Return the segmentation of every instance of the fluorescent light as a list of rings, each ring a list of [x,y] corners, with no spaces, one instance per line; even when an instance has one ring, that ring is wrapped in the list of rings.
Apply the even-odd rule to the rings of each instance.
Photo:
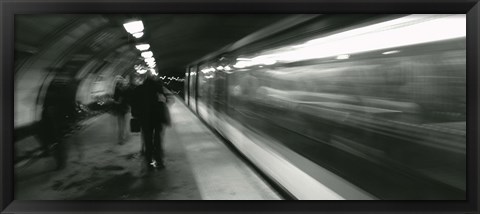
[[[246,61],[241,61],[237,62],[234,66],[233,64],[233,67],[238,68],[244,68],[248,66],[250,64],[246,63],[244,62]]]
[[[149,58],[153,57],[153,52],[149,51],[145,52],[143,52],[142,51],[141,56],[145,58]]]
[[[212,67],[208,68],[205,68],[200,71],[205,74],[216,71],[216,69]]]
[[[135,37],[135,38],[139,38],[143,36],[145,34],[142,32],[137,32],[139,33],[135,33],[131,35]]]
[[[151,57],[153,58],[146,58],[143,60],[147,63],[150,63],[155,62],[155,58]]]
[[[144,69],[139,69],[141,70],[137,70],[137,73],[142,74],[146,73],[148,71]]]
[[[399,53],[401,51],[398,50],[395,50],[391,51],[383,52],[382,54],[386,55],[391,54]]]
[[[123,24],[124,27],[128,33],[132,34],[140,32],[144,30],[143,22],[139,20],[140,21],[133,21]]]
[[[335,58],[341,60],[344,59],[349,59],[350,55],[340,55]]]
[[[258,64],[272,65],[276,63],[276,60],[271,59],[267,58],[266,59],[259,61]]]
[[[234,65],[232,65],[236,68],[243,68],[256,65],[272,65],[276,63],[278,61],[267,56],[260,56],[251,59],[245,58],[237,58],[237,63]]]
[[[152,74],[156,76],[159,74],[157,73],[156,73],[155,69],[151,68],[152,69],[149,69]]]
[[[142,68],[142,65],[138,64],[134,66],[135,70],[138,70]]]
[[[136,45],[136,48],[141,51],[144,51],[149,49],[150,47],[150,45],[148,44],[138,44],[140,45]]]

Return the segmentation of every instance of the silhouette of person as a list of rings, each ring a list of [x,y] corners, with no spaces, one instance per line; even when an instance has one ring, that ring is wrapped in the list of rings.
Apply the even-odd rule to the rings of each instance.
[[[123,144],[125,140],[127,135],[126,130],[126,123],[125,123],[127,112],[128,114],[129,107],[128,109],[127,95],[128,85],[127,80],[121,78],[117,83],[115,88],[114,97],[113,97],[115,102],[114,113],[116,115],[118,124],[118,144],[122,145]]]
[[[135,110],[132,110],[132,116],[138,119],[140,123],[143,142],[145,146],[145,153],[144,155],[145,161],[149,170],[156,168],[163,169],[165,166],[163,160],[164,153],[162,143],[162,133],[165,125],[170,123],[169,120],[167,102],[168,96],[163,87],[163,82],[152,73],[148,72],[147,76],[144,82],[135,89],[132,95],[135,97]]]

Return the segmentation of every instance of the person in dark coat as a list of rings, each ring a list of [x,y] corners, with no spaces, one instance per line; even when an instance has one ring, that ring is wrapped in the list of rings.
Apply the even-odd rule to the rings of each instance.
[[[163,160],[164,153],[162,143],[162,133],[165,125],[170,123],[169,119],[167,103],[168,96],[163,87],[163,82],[154,75],[149,72],[144,82],[136,88],[132,95],[135,96],[135,105],[132,106],[137,109],[132,109],[132,116],[140,121],[142,137],[145,147],[145,153],[144,155],[146,163],[149,169],[157,168],[161,169],[165,167]]]
[[[122,145],[126,139],[127,135],[126,130],[126,122],[125,124],[126,116],[127,114],[129,109],[127,99],[128,88],[128,84],[126,80],[122,78],[117,83],[115,88],[114,97],[115,104],[114,107],[114,114],[116,115],[118,123],[118,144]]]

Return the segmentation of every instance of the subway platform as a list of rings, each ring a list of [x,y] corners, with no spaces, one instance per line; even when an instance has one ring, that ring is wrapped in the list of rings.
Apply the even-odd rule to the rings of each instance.
[[[27,166],[15,167],[15,200],[22,200],[42,199],[49,200],[278,200],[282,198],[273,188],[232,151],[186,107],[177,96],[175,102],[170,108],[173,124],[164,131],[165,169],[152,172],[147,172],[140,152],[141,148],[141,137],[139,133],[129,133],[129,137],[123,145],[117,144],[117,126],[116,119],[113,115],[106,113],[85,121],[82,129],[69,137],[65,142],[68,147],[68,158],[67,167],[61,170],[55,170],[55,163],[52,157],[39,158]],[[23,146],[33,145],[37,142],[32,136],[19,142]]]

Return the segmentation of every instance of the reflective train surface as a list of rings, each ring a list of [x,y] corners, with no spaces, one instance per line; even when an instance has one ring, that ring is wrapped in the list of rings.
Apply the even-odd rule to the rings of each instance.
[[[376,199],[399,200],[466,200],[466,15],[328,15],[301,15],[293,16],[248,36],[187,66],[185,86],[185,100],[190,109],[225,138],[267,176],[296,199],[342,199],[365,200]]]

